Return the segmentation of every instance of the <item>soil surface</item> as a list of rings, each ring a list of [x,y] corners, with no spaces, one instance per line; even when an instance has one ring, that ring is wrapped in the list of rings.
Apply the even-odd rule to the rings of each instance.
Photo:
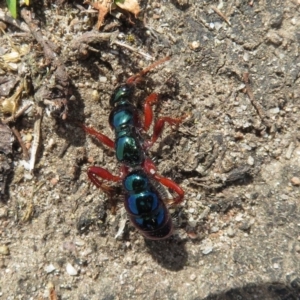
[[[36,161],[32,173],[24,168],[24,152],[16,140],[9,147],[11,132],[4,126],[6,144],[1,146],[1,171],[2,201],[0,205],[0,299],[88,299],[183,299],[187,300],[238,299],[300,299],[300,55],[300,2],[296,0],[282,2],[278,0],[225,1],[174,0],[170,1],[141,1],[142,12],[137,20],[125,12],[111,11],[99,32],[94,27],[97,21],[97,13],[88,13],[82,3],[33,7],[33,20],[55,55],[47,63],[43,47],[32,34],[7,23],[6,34],[0,37],[1,56],[11,47],[11,41],[16,45],[28,44],[31,50],[17,62],[18,71],[3,69],[0,74],[18,80],[27,76],[31,82],[31,92],[23,96],[20,105],[32,104],[28,110],[9,125],[18,131],[30,155],[38,138],[34,127],[38,122],[37,113],[42,109],[41,129]],[[118,175],[120,169],[112,151],[85,133],[79,125],[85,123],[114,139],[108,123],[110,95],[117,86],[153,62],[168,55],[171,59],[150,71],[137,86],[134,95],[138,108],[142,109],[143,100],[152,92],[160,94],[159,104],[154,107],[154,115],[178,117],[189,115],[178,128],[166,126],[163,135],[148,153],[163,176],[171,178],[183,188],[186,194],[183,204],[170,208],[175,228],[172,238],[162,241],[147,241],[127,220],[120,190],[116,186],[116,207],[101,190],[90,184],[86,173],[89,166],[98,165]],[[53,83],[53,75],[60,65],[67,85]],[[55,96],[44,94],[51,87],[57,88]],[[43,101],[52,97],[57,102]],[[0,89],[2,100],[7,98]]]

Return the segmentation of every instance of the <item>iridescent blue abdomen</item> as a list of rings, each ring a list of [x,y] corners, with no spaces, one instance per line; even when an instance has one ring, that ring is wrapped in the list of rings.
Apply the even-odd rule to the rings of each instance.
[[[144,171],[140,170],[135,170],[128,174],[122,182],[126,192],[125,201],[125,208],[131,221],[137,229],[139,229],[144,236],[150,239],[163,239],[171,235],[173,227],[171,218],[167,209],[157,190],[153,185]]]

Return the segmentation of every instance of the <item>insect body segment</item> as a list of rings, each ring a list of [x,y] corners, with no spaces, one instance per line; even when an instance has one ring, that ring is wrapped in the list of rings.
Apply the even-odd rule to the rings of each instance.
[[[133,94],[134,90],[134,86],[133,85],[125,84],[116,88],[110,100],[110,106],[114,107],[116,105],[121,105],[125,103],[130,103],[130,98]]]
[[[112,195],[112,188],[105,185],[103,181],[123,182],[123,186],[125,193],[124,205],[130,219],[133,224],[146,238],[153,239],[163,239],[169,237],[172,232],[172,222],[164,201],[174,204],[178,204],[183,200],[184,192],[176,183],[169,179],[161,176],[156,173],[156,168],[151,159],[147,157],[146,150],[149,149],[162,133],[165,123],[172,125],[179,125],[185,117],[177,118],[163,117],[157,120],[154,126],[153,134],[150,140],[144,140],[141,135],[141,131],[148,131],[153,119],[152,105],[156,104],[158,100],[158,94],[151,94],[146,98],[144,106],[144,120],[142,121],[136,108],[133,103],[133,95],[135,83],[139,82],[142,76],[161,63],[170,58],[165,58],[146,68],[136,75],[129,78],[126,83],[116,88],[110,100],[112,110],[109,116],[109,123],[115,133],[115,137],[114,141],[103,134],[90,127],[82,126],[86,133],[90,134],[109,147],[115,149],[117,161],[121,164],[123,173],[121,177],[113,175],[108,171],[100,167],[90,167],[88,171],[88,175],[91,181],[99,188]],[[163,199],[153,181],[158,182],[178,194],[174,199]]]
[[[142,164],[144,160],[144,152],[142,146],[142,141],[138,131],[139,125],[139,121],[138,112],[135,106],[131,104],[124,98],[118,98],[122,101],[116,102],[117,106],[111,111],[109,118],[109,122],[111,126],[115,132],[115,145],[116,157],[119,162],[128,166],[129,167],[135,167]]]
[[[171,235],[173,226],[171,218],[163,200],[160,196],[160,194],[154,186],[145,172],[141,170],[135,170],[128,174],[123,180],[123,184],[125,191],[125,207],[131,221],[137,229],[141,231],[144,236],[150,239],[159,239],[166,238]]]

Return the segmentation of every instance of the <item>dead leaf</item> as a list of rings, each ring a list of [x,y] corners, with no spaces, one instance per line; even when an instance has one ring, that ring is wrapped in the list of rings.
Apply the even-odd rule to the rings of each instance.
[[[120,0],[115,2],[116,5],[125,10],[130,12],[135,15],[136,19],[140,11],[140,7],[137,1],[138,0]]]
[[[110,0],[101,0],[101,1],[93,3],[91,3],[92,6],[99,11],[98,16],[97,29],[99,30],[100,28],[103,24],[105,16],[112,10],[116,8],[115,7],[114,3]]]
[[[5,114],[10,114],[14,115],[19,105],[20,100],[24,89],[24,86],[25,78],[19,85],[12,96],[8,98],[5,99],[1,102],[0,111]]]
[[[98,30],[99,30],[102,25],[103,25],[105,17],[108,13],[115,9],[116,9],[116,5],[122,9],[134,14],[136,18],[141,9],[137,0],[118,0],[114,1],[110,0],[99,0],[101,1],[91,3],[90,1],[86,1],[85,3],[90,3],[93,7],[99,11],[98,16],[98,21],[96,26]]]

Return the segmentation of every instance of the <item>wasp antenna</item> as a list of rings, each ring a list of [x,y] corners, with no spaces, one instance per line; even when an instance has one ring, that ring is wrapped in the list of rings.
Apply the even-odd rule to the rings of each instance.
[[[167,56],[153,63],[146,68],[141,71],[138,73],[130,77],[126,82],[128,84],[133,84],[137,83],[140,79],[142,77],[151,70],[153,69],[159,65],[171,59],[171,57],[169,56]]]

